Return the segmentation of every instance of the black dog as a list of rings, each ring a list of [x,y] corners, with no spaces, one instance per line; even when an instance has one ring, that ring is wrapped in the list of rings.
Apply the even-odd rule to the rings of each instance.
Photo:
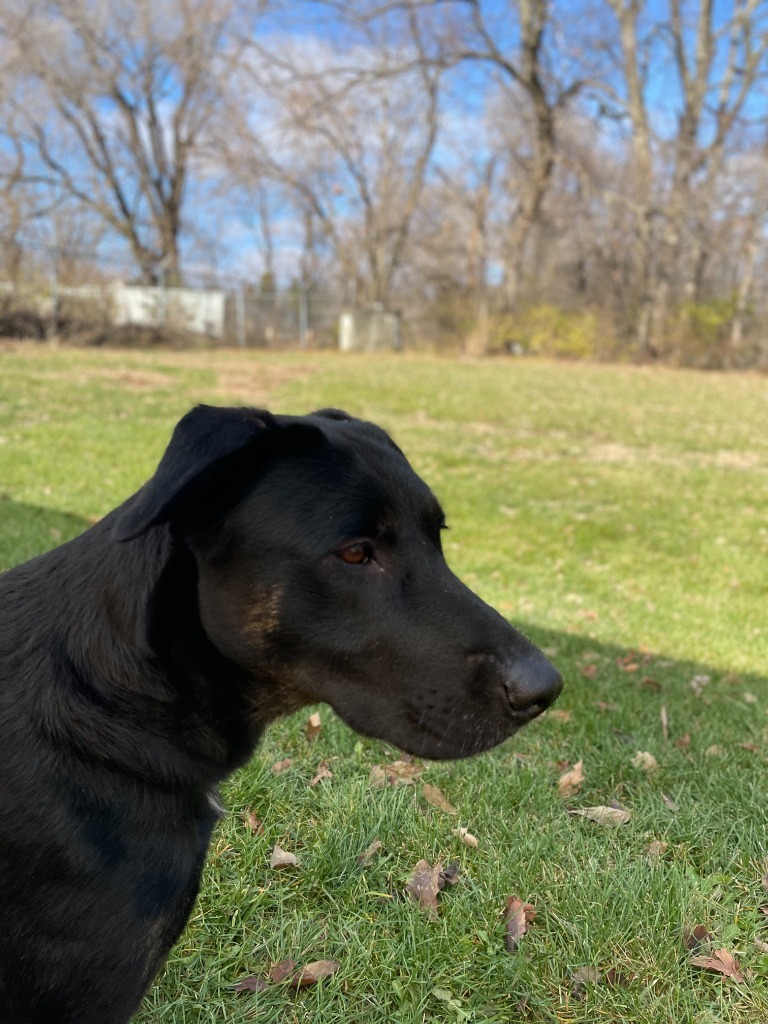
[[[498,744],[550,705],[561,689],[561,677],[534,646],[452,575],[441,553],[442,510],[433,495],[383,430],[331,409],[301,417],[201,406],[182,418],[153,478],[121,507],[73,541],[0,576],[0,1021],[4,1024],[125,1024],[186,923],[196,895],[209,838],[217,816],[216,785],[250,756],[269,720],[312,702],[326,701],[354,728],[427,758],[463,758]]]

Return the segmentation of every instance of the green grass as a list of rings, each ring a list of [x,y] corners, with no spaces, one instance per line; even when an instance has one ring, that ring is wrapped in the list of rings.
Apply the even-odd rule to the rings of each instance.
[[[251,764],[225,786],[228,813],[214,839],[199,906],[135,1024],[418,1022],[640,1022],[757,1024],[768,1021],[768,892],[762,880],[768,872],[768,607],[768,382],[765,378],[521,361],[457,362],[420,358],[49,351],[33,347],[0,352],[0,565],[10,565],[73,535],[125,497],[150,474],[177,417],[196,401],[254,403],[293,413],[334,404],[387,426],[449,511],[447,557],[464,579],[551,653],[567,680],[559,707],[571,717],[547,715],[501,749],[467,762],[429,764],[417,785],[373,790],[367,782],[371,766],[397,756],[383,745],[358,738],[322,708],[323,731],[313,744],[302,733],[307,711],[273,727]],[[232,984],[289,956],[298,962],[337,959],[342,967],[325,982],[297,994],[282,984],[256,994],[236,994]],[[440,918],[431,921],[402,892],[420,858],[460,862],[460,882],[440,896]],[[685,927],[706,924],[717,947],[736,954],[745,983],[692,969],[682,938]],[[514,893],[536,906],[537,918],[513,955],[505,950],[501,908]],[[565,808],[607,804],[615,799],[632,812],[630,824],[612,829],[567,814]],[[622,985],[592,984],[574,997],[572,975],[582,966],[621,972]],[[556,794],[559,773],[581,758],[587,779],[568,802]],[[459,811],[455,818],[431,808],[420,793],[423,780],[439,787]],[[270,871],[269,855],[276,842],[300,857],[298,870]],[[652,752],[660,767],[651,777],[631,764],[637,750]],[[465,848],[450,832],[462,824],[478,837],[478,849]],[[365,868],[355,858],[377,837],[383,849]],[[241,817],[248,809],[264,823],[264,834],[252,835]],[[328,759],[334,777],[309,787],[319,762]],[[667,843],[665,855],[651,865],[646,850],[652,839]],[[276,776],[269,766],[288,756],[293,766]],[[701,674],[710,677],[698,696],[688,683]]]

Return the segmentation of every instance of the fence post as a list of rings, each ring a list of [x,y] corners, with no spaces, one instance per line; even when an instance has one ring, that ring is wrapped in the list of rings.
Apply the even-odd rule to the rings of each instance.
[[[51,320],[49,328],[48,339],[51,344],[55,346],[58,342],[58,309],[59,305],[57,248],[53,247],[49,253],[50,258],[49,265],[49,280],[51,315]]]
[[[299,347],[305,350],[308,346],[308,299],[307,290],[302,286],[299,291]]]
[[[238,347],[246,347],[245,317],[245,309],[244,290],[242,284],[237,287],[235,300],[237,343]]]

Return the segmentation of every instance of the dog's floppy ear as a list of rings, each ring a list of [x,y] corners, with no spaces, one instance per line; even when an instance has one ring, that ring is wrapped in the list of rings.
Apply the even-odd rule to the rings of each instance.
[[[278,429],[275,418],[269,412],[250,408],[224,408],[199,405],[186,414],[177,425],[154,475],[124,507],[114,527],[113,536],[115,540],[126,541],[138,536],[153,525],[171,520],[182,507],[191,505],[206,490],[218,499],[226,485],[227,467],[231,472],[232,457]]]

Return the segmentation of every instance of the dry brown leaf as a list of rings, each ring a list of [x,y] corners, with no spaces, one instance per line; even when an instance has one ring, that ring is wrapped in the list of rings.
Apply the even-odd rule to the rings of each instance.
[[[243,819],[250,832],[257,835],[261,835],[264,834],[264,827],[261,821],[249,810],[243,813]]]
[[[297,966],[296,962],[289,958],[274,965],[270,970],[269,975],[270,979],[273,983],[278,984],[284,981],[293,974]]]
[[[595,701],[595,707],[603,713],[610,712],[614,712],[619,710],[618,706],[614,703],[609,703],[601,701]]]
[[[598,666],[595,664],[589,664],[581,667],[580,671],[583,676],[588,679],[593,679],[597,676]]]
[[[275,843],[270,860],[270,867],[274,869],[278,869],[287,867],[298,866],[298,860],[295,855],[283,849]]]
[[[451,834],[457,837],[467,846],[473,848],[478,848],[478,841],[476,837],[465,828],[461,827],[460,828],[451,830]]]
[[[686,733],[679,737],[675,741],[674,746],[679,749],[687,749],[690,745],[691,741],[690,734]]]
[[[583,765],[583,761],[579,760],[572,768],[561,775],[558,781],[558,795],[562,797],[569,797],[577,793],[580,789],[584,781]]]
[[[644,688],[651,690],[655,692],[660,692],[662,689],[662,685],[654,678],[646,676],[641,680],[639,685]]]
[[[589,966],[584,966],[577,969],[572,976],[572,996],[578,1000],[583,1000],[586,995],[587,985],[597,985],[600,981],[600,974],[598,970]]]
[[[708,747],[704,752],[706,757],[711,757],[718,756],[722,753],[722,748],[719,744],[715,744]]]
[[[332,960],[319,960],[308,963],[296,971],[290,982],[291,987],[297,988],[310,986],[327,977],[334,973],[340,966],[339,962]]]
[[[322,779],[329,778],[333,778],[333,773],[329,768],[329,761],[321,761],[318,767],[318,769],[315,775],[312,779],[309,784],[312,787],[318,784]]]
[[[605,982],[609,988],[623,988],[628,987],[629,983],[628,977],[612,966],[604,972],[604,978]]]
[[[438,788],[427,783],[422,786],[422,794],[427,802],[432,806],[448,814],[454,814],[458,813],[455,807],[450,803],[442,792]]]
[[[395,785],[400,784],[411,785],[424,772],[424,766],[413,762],[402,760],[398,760],[391,763],[374,766],[369,775],[369,784],[374,787],[381,788],[387,785]]]
[[[656,840],[652,840],[646,848],[647,858],[650,865],[657,863],[667,850],[669,845],[666,841]]]
[[[507,899],[504,916],[505,928],[505,942],[507,951],[514,952],[517,948],[519,941],[526,933],[530,925],[536,916],[536,911],[533,905],[523,901],[516,896],[512,896]]]
[[[423,859],[416,864],[411,877],[406,886],[406,890],[413,899],[427,912],[430,917],[437,918],[438,912],[437,895],[441,888],[440,879],[443,864],[439,862],[433,866]]]
[[[662,793],[661,798],[666,807],[670,810],[674,812],[679,810],[679,804],[674,801],[666,794]]]
[[[377,837],[356,859],[357,863],[364,866],[368,864],[372,858],[382,847],[382,842]]]
[[[555,708],[548,711],[546,714],[549,719],[561,722],[561,723],[566,724],[571,720],[571,711],[559,708]]]
[[[598,806],[586,808],[568,810],[571,815],[579,815],[603,825],[622,825],[628,823],[631,818],[631,812],[624,809],[604,806]]]
[[[690,963],[694,966],[732,978],[738,984],[744,984],[746,980],[740,969],[738,962],[730,952],[724,949],[713,950],[710,956],[703,955],[692,957]]]
[[[650,775],[658,770],[658,763],[655,757],[650,753],[646,751],[638,751],[632,759],[633,766],[645,772]]]
[[[696,952],[705,944],[711,942],[712,936],[708,929],[703,925],[697,925],[690,929],[686,928],[683,935],[683,943],[688,950]]]
[[[442,891],[446,884],[453,886],[459,881],[459,863],[455,861],[448,864],[446,868],[441,870],[439,877],[439,886]]]
[[[273,764],[270,771],[274,774],[279,774],[291,767],[293,763],[293,758],[287,758]]]
[[[233,987],[234,991],[239,992],[260,992],[265,991],[269,987],[267,982],[263,979],[253,976],[247,976],[236,983]]]
[[[304,727],[304,732],[308,740],[313,741],[317,738],[322,728],[322,724],[320,716],[318,713],[313,713],[308,719]]]
[[[695,675],[689,682],[689,686],[697,697],[700,697],[704,689],[711,681],[711,677],[707,675]]]

